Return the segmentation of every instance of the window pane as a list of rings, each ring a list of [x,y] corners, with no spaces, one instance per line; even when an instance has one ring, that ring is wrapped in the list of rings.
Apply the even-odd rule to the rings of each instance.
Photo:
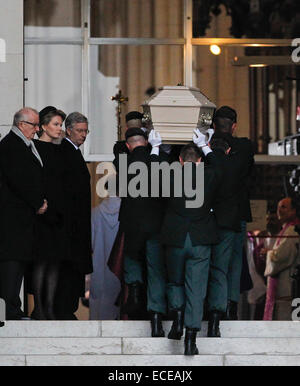
[[[24,22],[26,26],[60,27],[81,27],[81,7],[80,0],[61,0],[57,1],[49,0],[24,0],[24,14],[25,18]]]
[[[249,136],[249,95],[248,66],[233,66],[232,63],[234,56],[244,56],[244,48],[228,47],[221,47],[221,53],[217,55],[212,54],[209,46],[193,46],[193,85],[198,88],[218,107],[224,105],[228,105],[237,110],[238,116],[238,127],[237,136]]]
[[[238,111],[238,121],[237,136],[250,136],[254,143],[257,153],[268,154],[268,143],[276,141],[290,135],[296,134],[297,79],[298,77],[297,66],[291,65],[275,65],[280,62],[282,57],[289,59],[287,54],[288,48],[250,48],[221,46],[221,52],[218,56],[211,54],[209,46],[193,46],[193,86],[200,88],[202,92],[218,106],[229,105]],[[239,59],[234,63],[240,63],[239,67],[233,64],[235,57]],[[267,66],[269,58],[271,60]]]
[[[25,45],[25,76],[28,80],[25,83],[25,105],[31,106],[39,110],[48,105],[52,105],[62,110],[67,114],[73,111],[81,111],[81,53],[81,46],[65,45]]]
[[[28,80],[25,83],[25,103],[39,110],[48,105],[54,105],[68,113],[78,110],[82,111],[81,92],[81,78],[82,74],[81,53],[82,49],[81,45],[25,44],[25,76]],[[80,0],[63,0],[59,1],[39,0],[25,0],[24,4],[25,12],[25,27],[24,32],[25,38],[49,38],[58,39],[77,40],[81,38],[81,7]]]
[[[299,6],[297,1],[278,1],[274,2],[262,1],[230,1],[222,2],[213,1],[193,0],[193,35],[195,38],[204,37],[220,37],[249,38],[287,39],[299,37],[299,30],[300,26],[299,17]]]
[[[183,38],[183,10],[184,0],[92,0],[91,5],[91,37],[120,37],[143,38]]]
[[[166,85],[176,85],[183,82],[183,47],[177,46],[91,46],[90,61],[91,92],[90,97],[90,124],[91,130],[90,137],[90,154],[111,154],[114,142],[117,140],[117,103],[111,100],[111,96],[115,96],[121,89],[123,95],[129,98],[129,101],[122,105],[122,127],[125,128],[125,123],[124,118],[127,112],[133,110],[138,110],[142,112],[142,104],[149,97],[145,92],[150,88],[157,88]]]

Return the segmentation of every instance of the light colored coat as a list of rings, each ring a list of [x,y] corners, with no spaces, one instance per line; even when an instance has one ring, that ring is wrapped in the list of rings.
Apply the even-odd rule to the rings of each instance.
[[[117,197],[104,199],[101,204],[92,211],[92,237],[93,259],[93,272],[90,279],[90,296],[89,300],[90,306],[90,320],[114,320],[119,318],[119,307],[115,305],[116,301],[121,289],[121,285],[119,279],[108,269],[107,262],[109,257],[118,231],[119,225],[118,217],[121,200]]]
[[[294,269],[296,265],[300,264],[298,253],[299,237],[298,233],[294,231],[295,225],[291,225],[287,227],[287,228],[281,238],[275,244],[274,248],[267,253],[267,262],[268,260],[272,263],[273,269],[272,277],[277,275],[278,281],[276,293],[276,299],[285,298],[290,298],[292,295],[292,280],[290,276]]]

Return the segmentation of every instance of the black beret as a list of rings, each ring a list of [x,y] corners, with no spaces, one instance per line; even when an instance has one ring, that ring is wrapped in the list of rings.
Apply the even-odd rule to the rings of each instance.
[[[125,117],[126,122],[128,122],[130,120],[140,119],[140,121],[143,117],[143,114],[137,111],[132,111],[128,113],[127,113]]]
[[[223,106],[221,107],[215,111],[214,118],[218,118],[217,117],[230,119],[233,123],[237,122],[237,114],[235,110],[228,106]]]
[[[137,128],[130,128],[125,132],[125,136],[126,142],[128,138],[135,136],[142,136],[146,139],[148,139],[147,133],[142,130],[143,129]]]

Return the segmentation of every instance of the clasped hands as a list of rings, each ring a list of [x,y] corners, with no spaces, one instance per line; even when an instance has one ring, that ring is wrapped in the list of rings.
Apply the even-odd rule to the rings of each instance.
[[[47,211],[48,207],[48,203],[46,199],[44,199],[44,202],[42,206],[37,212],[37,214],[41,215],[45,213]]]

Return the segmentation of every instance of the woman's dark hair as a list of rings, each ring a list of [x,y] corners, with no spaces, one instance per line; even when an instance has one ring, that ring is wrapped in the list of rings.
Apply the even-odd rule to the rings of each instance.
[[[42,127],[44,125],[48,125],[52,119],[52,118],[56,116],[60,116],[62,119],[62,121],[64,121],[66,117],[66,114],[61,110],[59,110],[52,106],[48,106],[39,112],[39,125],[40,129],[38,133],[36,134],[40,137],[41,136],[43,132]]]

